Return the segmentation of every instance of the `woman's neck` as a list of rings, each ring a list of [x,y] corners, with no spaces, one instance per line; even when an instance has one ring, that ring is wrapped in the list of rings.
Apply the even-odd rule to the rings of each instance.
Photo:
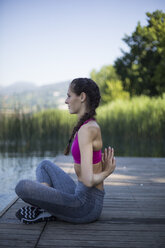
[[[80,120],[85,114],[86,113],[90,112],[89,111],[89,110],[85,105],[83,106],[82,107],[78,113],[77,114],[78,120]]]
[[[82,117],[83,117],[85,113],[88,113],[85,111],[81,111],[81,112],[77,114],[78,118],[79,121]]]

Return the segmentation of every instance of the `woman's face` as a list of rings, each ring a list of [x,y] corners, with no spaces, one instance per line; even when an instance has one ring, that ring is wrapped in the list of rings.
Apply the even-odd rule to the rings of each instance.
[[[71,89],[71,87],[69,87],[67,94],[67,99],[65,101],[66,104],[68,104],[68,107],[70,114],[78,114],[80,112],[81,106],[81,95],[79,96],[74,93]]]

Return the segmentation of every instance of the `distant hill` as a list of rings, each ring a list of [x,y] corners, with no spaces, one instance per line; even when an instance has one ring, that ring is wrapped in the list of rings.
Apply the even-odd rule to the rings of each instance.
[[[38,111],[42,109],[53,108],[58,108],[63,109],[67,106],[65,106],[65,101],[69,84],[69,81],[65,82],[61,82],[43,86],[36,86],[36,85],[32,83],[22,82],[18,82],[6,87],[0,87],[0,110],[6,111],[8,110],[12,111],[16,109],[22,110],[25,112],[33,112]]]
[[[35,90],[38,87],[34,84],[29,82],[16,82],[11,85],[5,87],[1,87],[0,90],[0,95],[13,95],[15,92],[16,94],[23,93],[29,91]]]

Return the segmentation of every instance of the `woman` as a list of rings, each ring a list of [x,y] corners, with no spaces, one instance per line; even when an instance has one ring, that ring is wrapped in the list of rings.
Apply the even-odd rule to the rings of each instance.
[[[104,150],[104,154],[101,154],[102,145],[102,141],[100,128],[94,117],[96,113],[95,111],[99,104],[100,100],[100,94],[98,86],[93,80],[86,78],[78,78],[73,80],[70,84],[65,102],[68,106],[70,114],[77,114],[78,118],[77,124],[74,128],[66,149],[65,155],[69,154],[71,143],[72,143],[71,151],[73,156],[75,172],[78,178],[78,183],[76,184],[69,175],[52,162],[47,160],[42,161],[38,166],[36,172],[37,182],[29,180],[21,180],[17,185],[15,191],[20,198],[31,205],[20,209],[17,211],[16,216],[24,223],[33,223],[41,221],[54,219],[55,217],[61,220],[76,223],[87,223],[92,222],[98,219],[102,210],[104,195],[103,181],[107,177],[114,171],[115,167],[114,149],[109,147],[110,148]]]

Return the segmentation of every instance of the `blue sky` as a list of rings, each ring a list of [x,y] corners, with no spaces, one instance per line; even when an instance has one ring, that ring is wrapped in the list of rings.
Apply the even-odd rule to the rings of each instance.
[[[139,20],[142,25],[147,25],[146,16],[145,12],[152,12],[158,9],[165,11],[165,0],[67,0],[0,0],[0,31],[1,35],[0,42],[0,86],[6,86],[16,82],[22,81],[35,83],[37,85],[41,85],[70,80],[76,77],[90,77],[90,72],[94,69],[98,70],[104,65],[113,64],[116,58],[122,55],[119,48],[128,49],[122,39],[126,33],[129,35],[134,31]]]

